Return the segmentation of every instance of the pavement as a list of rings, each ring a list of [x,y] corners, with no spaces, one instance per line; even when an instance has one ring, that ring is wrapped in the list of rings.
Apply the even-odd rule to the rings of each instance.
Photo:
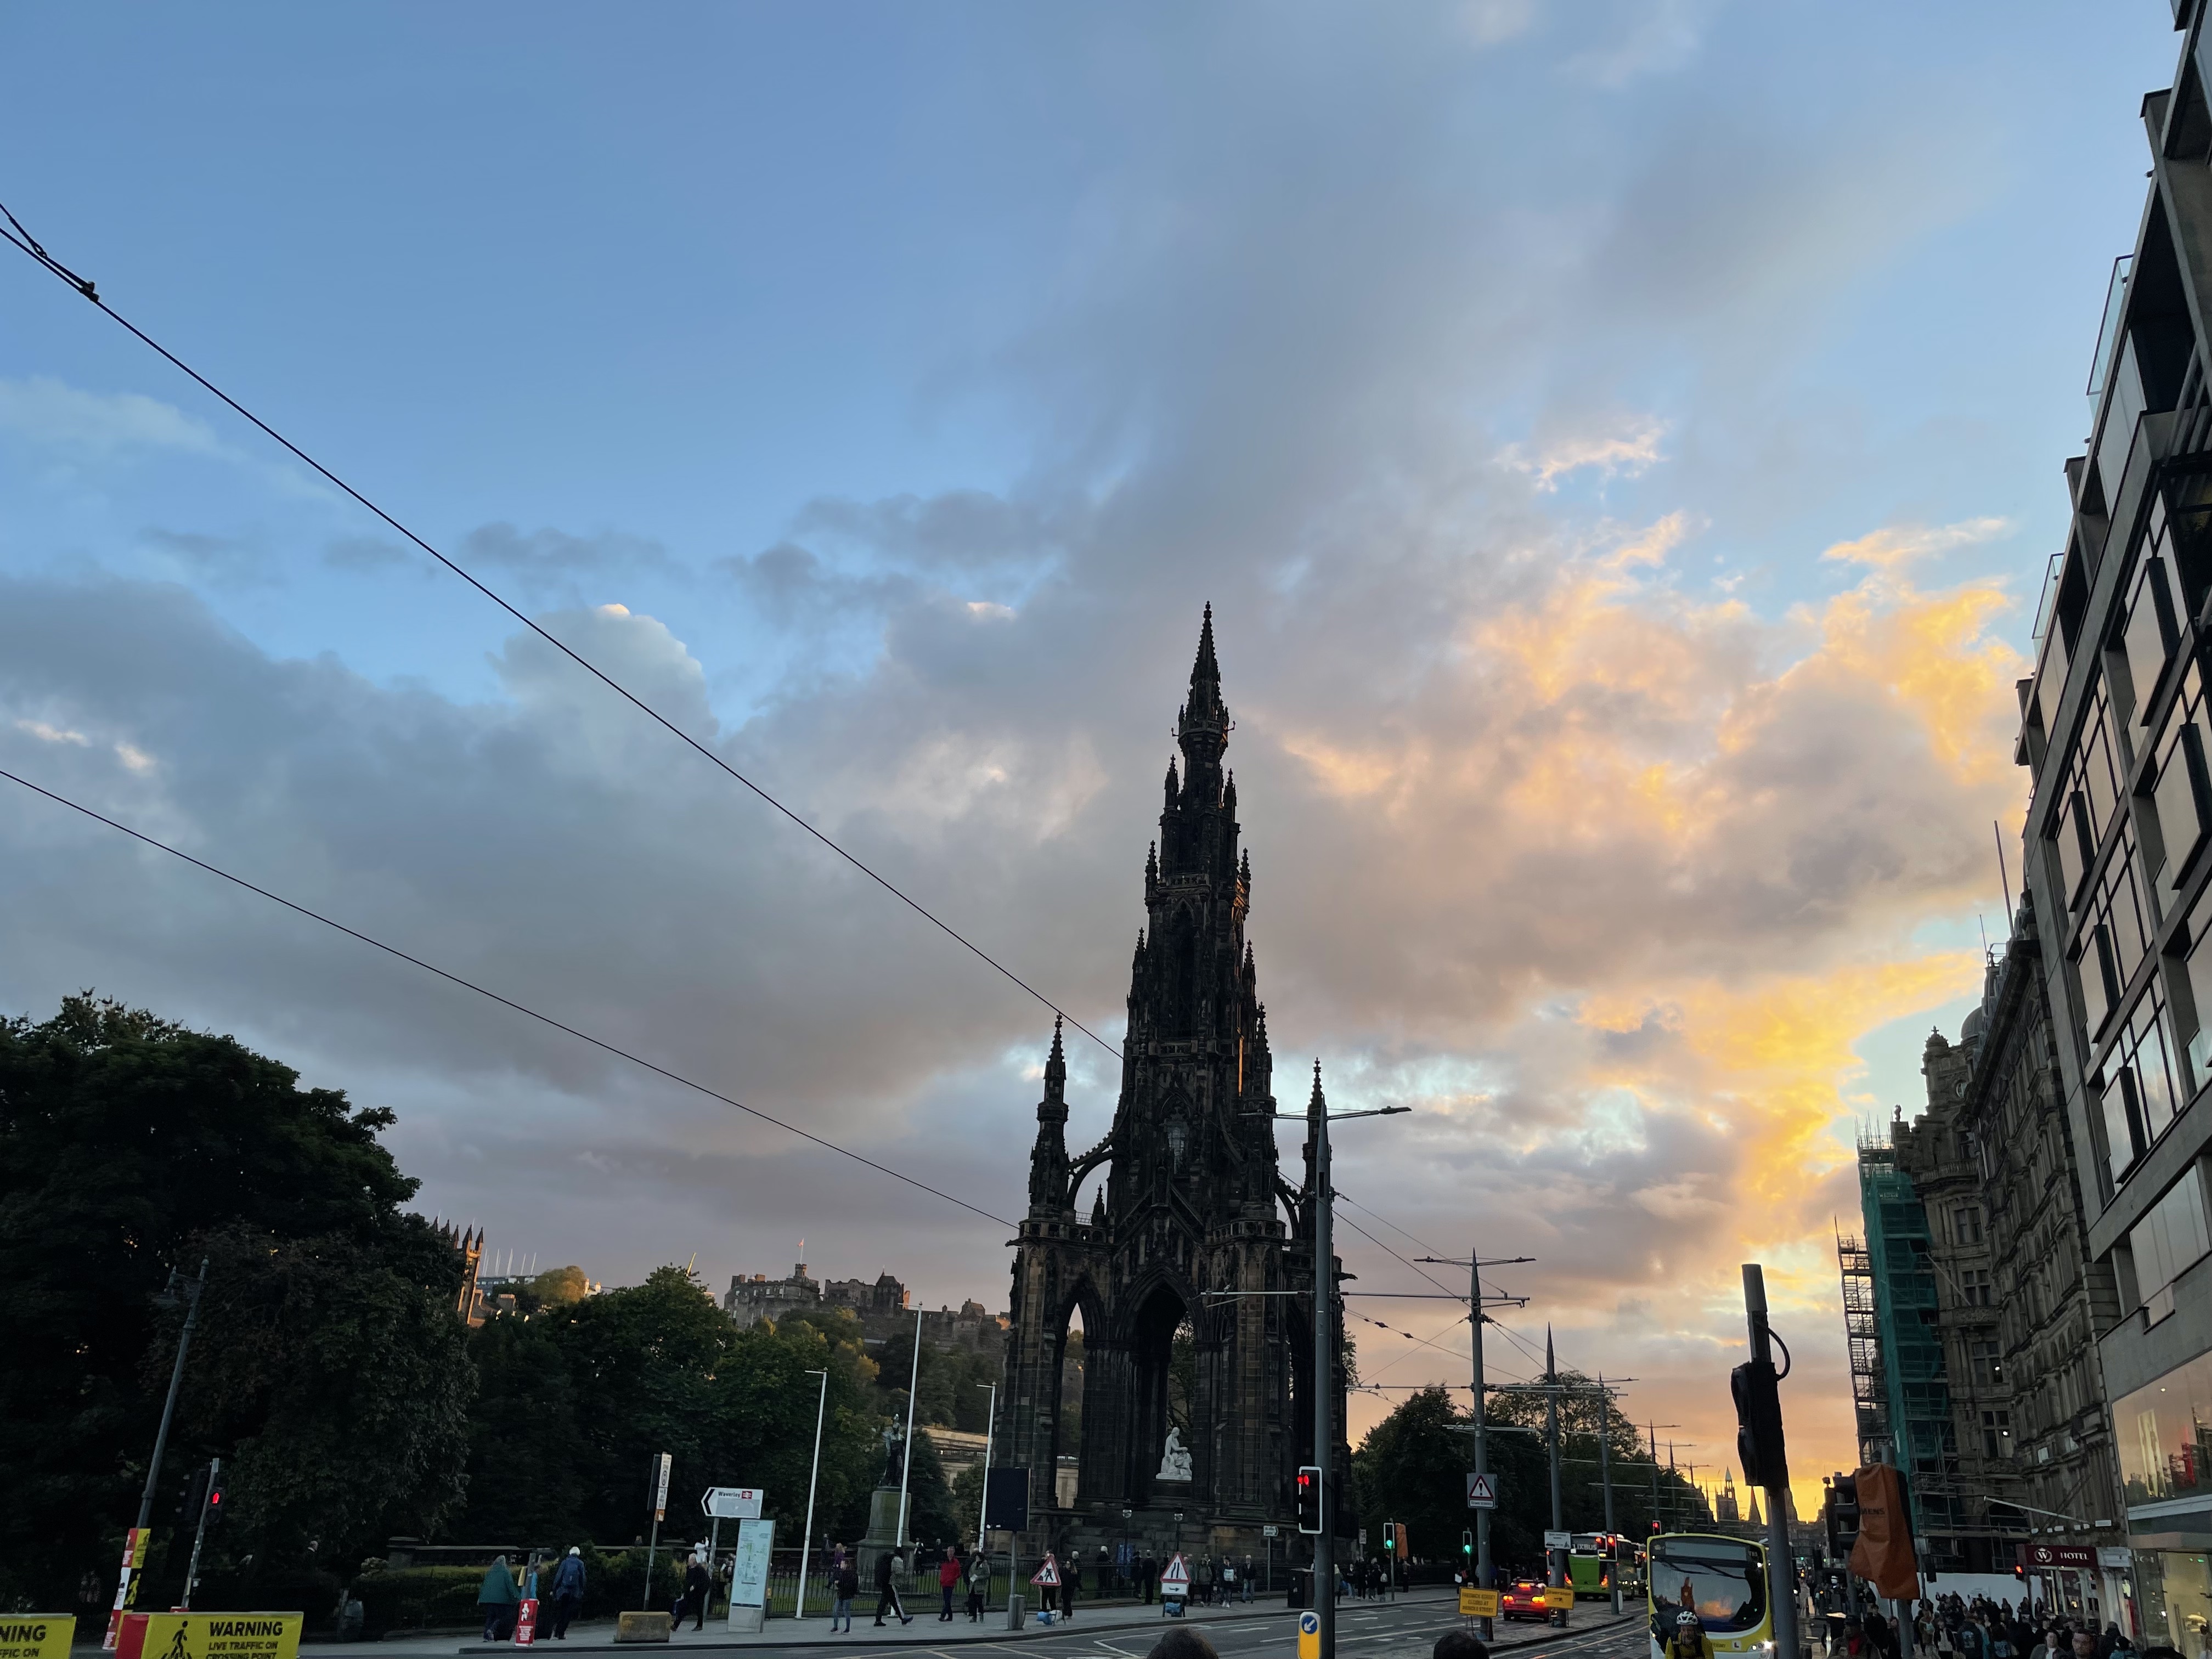
[[[814,1659],[857,1647],[895,1648],[951,1659],[954,1650],[988,1646],[995,1659],[1139,1659],[1170,1623],[1157,1604],[1084,1605],[1073,1623],[1007,1631],[1003,1609],[981,1625],[940,1622],[933,1611],[917,1612],[911,1626],[872,1626],[871,1597],[857,1610],[852,1633],[829,1634],[827,1617],[775,1620],[759,1634],[734,1634],[710,1621],[703,1631],[683,1630],[668,1647],[710,1650],[766,1649]],[[1338,1648],[1346,1659],[1426,1659],[1437,1635],[1463,1626],[1452,1590],[1442,1587],[1407,1593],[1391,1600],[1341,1601],[1338,1609]],[[1640,1607],[1616,1620],[1608,1610],[1591,1609],[1566,1631],[1500,1622],[1491,1650],[1525,1654],[1528,1659],[1644,1659],[1648,1645]],[[1267,1601],[1188,1609],[1183,1624],[1203,1628],[1224,1659],[1291,1659],[1296,1650],[1297,1610]],[[406,1659],[410,1656],[514,1655],[511,1644],[486,1644],[448,1634],[411,1637],[371,1644],[303,1644],[302,1659]],[[541,1636],[539,1644],[567,1653],[649,1655],[668,1651],[656,1644],[614,1646],[611,1620],[572,1625],[565,1642]]]

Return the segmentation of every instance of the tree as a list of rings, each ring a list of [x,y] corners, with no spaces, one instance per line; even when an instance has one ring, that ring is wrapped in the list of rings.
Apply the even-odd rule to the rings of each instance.
[[[8,1470],[10,1501],[0,1516],[0,1603],[70,1606],[85,1572],[111,1573],[123,1528],[132,1522],[174,1351],[174,1321],[159,1322],[152,1300],[173,1269],[193,1275],[213,1236],[236,1226],[276,1242],[382,1237],[415,1189],[377,1139],[394,1119],[382,1109],[354,1110],[338,1091],[299,1089],[296,1072],[225,1036],[209,1036],[88,994],[66,999],[52,1018],[0,1020],[0,1282],[9,1286],[9,1364],[0,1370],[0,1468]],[[208,1356],[198,1340],[185,1382],[189,1408]]]
[[[567,1356],[549,1319],[502,1314],[494,1316],[470,1336],[469,1349],[479,1381],[470,1425],[466,1509],[458,1530],[465,1539],[566,1545],[580,1541],[589,1458],[577,1417],[576,1396]]]
[[[1440,1386],[1415,1392],[1369,1432],[1352,1458],[1354,1485],[1363,1522],[1394,1520],[1407,1524],[1409,1553],[1427,1559],[1446,1559],[1456,1553],[1461,1530],[1470,1523],[1466,1505],[1462,1472],[1468,1465],[1471,1435],[1461,1431],[1468,1420]]]
[[[193,1351],[194,1380],[173,1443],[179,1450],[223,1455],[230,1519],[219,1542],[219,1556],[249,1556],[264,1569],[309,1563],[349,1570],[392,1533],[428,1534],[459,1505],[468,1446],[467,1408],[476,1384],[454,1307],[462,1265],[449,1243],[418,1216],[392,1216],[356,1231],[291,1240],[239,1223],[203,1238],[211,1264]]]
[[[952,1492],[933,1442],[925,1431],[917,1430],[908,1458],[907,1535],[911,1540],[932,1543],[949,1543],[958,1537],[961,1525],[954,1505]]]

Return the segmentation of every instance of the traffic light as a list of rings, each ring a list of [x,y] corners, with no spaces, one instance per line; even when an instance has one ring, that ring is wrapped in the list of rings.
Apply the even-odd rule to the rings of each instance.
[[[1296,1490],[1298,1530],[1303,1534],[1317,1535],[1322,1531],[1321,1473],[1317,1466],[1302,1466],[1297,1473]]]
[[[1771,1359],[1755,1359],[1735,1367],[1731,1374],[1731,1387],[1739,1422],[1738,1457],[1747,1485],[1769,1487],[1786,1486],[1789,1481],[1777,1372]]]
[[[205,1505],[210,1478],[210,1467],[204,1463],[196,1467],[185,1477],[180,1488],[175,1517],[177,1526],[191,1529],[198,1525],[201,1510]]]
[[[224,1486],[222,1479],[218,1475],[208,1485],[206,1500],[206,1523],[210,1532],[221,1524],[226,1511]]]
[[[1472,1530],[1463,1528],[1462,1537],[1462,1550],[1463,1556],[1472,1558],[1474,1548],[1474,1540]]]
[[[1856,1477],[1836,1473],[1827,1481],[1826,1522],[1829,1557],[1840,1568],[1847,1567],[1860,1530],[1859,1510]]]

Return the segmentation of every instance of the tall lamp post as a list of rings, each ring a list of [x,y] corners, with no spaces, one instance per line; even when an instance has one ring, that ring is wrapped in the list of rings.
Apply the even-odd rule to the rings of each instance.
[[[908,1484],[913,1449],[914,1422],[922,1326],[923,1310],[917,1309],[913,1355],[910,1373],[908,1407],[906,1423],[905,1441],[901,1459],[900,1502],[895,1548],[902,1549],[905,1541],[904,1530],[907,1521]]]
[[[818,1480],[819,1457],[823,1423],[826,1412],[826,1394],[829,1371],[809,1369],[806,1373],[818,1376],[822,1379],[817,1406],[817,1419],[802,1547],[802,1558],[794,1610],[794,1620],[803,1620],[817,1484]]]
[[[988,1557],[986,1527],[988,1510],[988,1489],[992,1460],[995,1419],[995,1404],[996,1385],[992,1383],[973,1384],[988,1390],[990,1397],[987,1419],[987,1440],[977,1525],[976,1548],[988,1562]],[[988,1576],[986,1576],[984,1595],[988,1613]]]

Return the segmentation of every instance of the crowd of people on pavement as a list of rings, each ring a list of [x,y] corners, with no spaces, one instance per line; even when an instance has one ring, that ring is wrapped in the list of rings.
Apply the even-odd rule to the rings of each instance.
[[[2212,1659],[2212,1649],[2191,1656],[2165,1644],[2140,1649],[2116,1622],[2106,1622],[2100,1632],[2094,1619],[2056,1613],[2051,1607],[1945,1594],[1918,1602],[1913,1609],[1911,1638],[1916,1659]],[[1844,1617],[1827,1644],[1831,1659],[1901,1659],[1900,1632],[1894,1620],[1872,1609]]]

